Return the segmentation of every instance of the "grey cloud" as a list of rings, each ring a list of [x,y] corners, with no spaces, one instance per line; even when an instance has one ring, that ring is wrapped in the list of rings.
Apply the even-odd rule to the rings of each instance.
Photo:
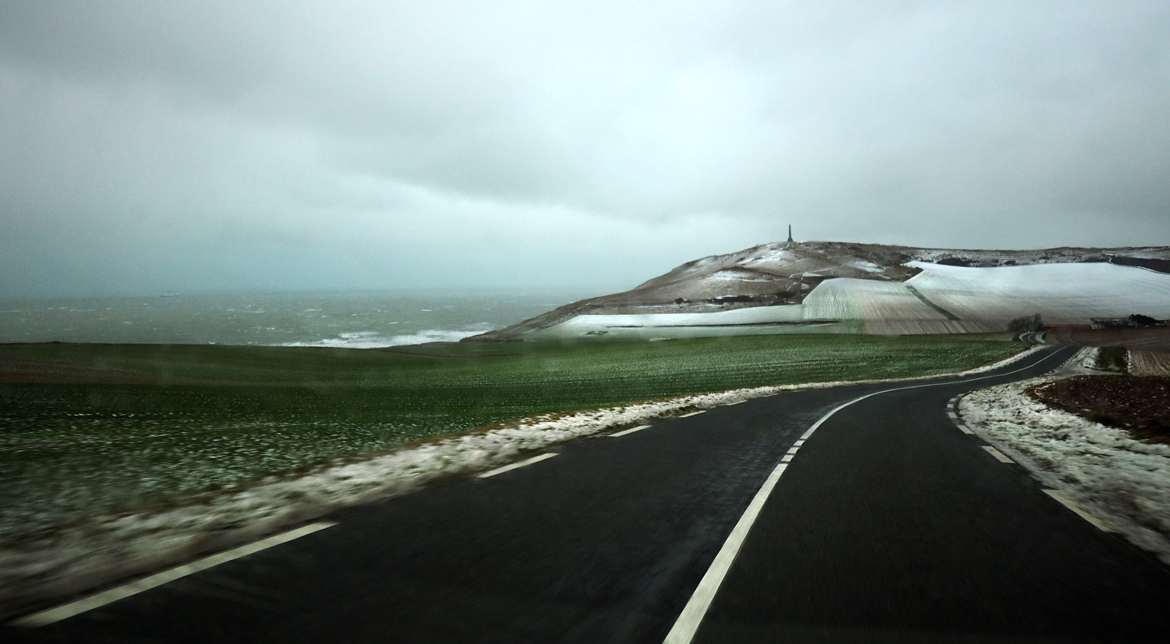
[[[890,2],[872,3],[605,3],[11,2],[0,6],[0,219],[8,233],[0,243],[0,292],[125,289],[454,285],[473,279],[486,283],[627,286],[693,257],[779,238],[790,221],[803,237],[960,246],[1170,243],[1170,125],[1170,8],[1164,3]]]

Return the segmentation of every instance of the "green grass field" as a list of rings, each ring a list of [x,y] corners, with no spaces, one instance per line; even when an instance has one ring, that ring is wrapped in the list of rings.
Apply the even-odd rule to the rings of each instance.
[[[579,410],[672,396],[752,386],[924,375],[968,368],[998,360],[1022,348],[998,338],[830,336],[753,336],[659,342],[554,344],[517,343],[436,345],[379,350],[339,350],[308,348],[135,345],[0,345],[0,528],[36,529],[72,516],[119,511],[345,459],[388,451],[409,443],[546,412]]]

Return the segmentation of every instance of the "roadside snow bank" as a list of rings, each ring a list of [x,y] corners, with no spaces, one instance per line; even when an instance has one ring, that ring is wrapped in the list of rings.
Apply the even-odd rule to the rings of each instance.
[[[191,558],[203,552],[224,548],[349,505],[406,494],[437,478],[486,470],[517,459],[520,455],[580,437],[644,423],[652,418],[674,415],[693,409],[707,409],[787,391],[921,379],[919,378],[829,382],[750,388],[675,398],[563,415],[553,414],[522,420],[513,426],[455,437],[356,462],[332,466],[290,480],[267,479],[256,486],[193,500],[190,504],[167,511],[101,517],[46,533],[37,539],[0,547],[0,614],[9,613],[37,599],[76,592],[121,577],[128,577]],[[1027,358],[1044,347],[1033,347],[999,362],[952,375],[966,375],[986,372]]]
[[[1098,359],[1100,352],[1100,347],[1085,347],[1080,349],[1066,365],[1064,371],[1069,374],[1092,374],[1100,371],[1097,367]]]
[[[1047,486],[1062,490],[1087,512],[1122,534],[1134,544],[1156,553],[1164,561],[1170,565],[1170,445],[1151,444],[1132,439],[1125,431],[1105,426],[1047,406],[1025,393],[1028,388],[1059,379],[1064,374],[991,387],[968,394],[959,401],[959,413],[970,428],[1033,472]],[[1075,356],[1069,365],[1081,366]]]

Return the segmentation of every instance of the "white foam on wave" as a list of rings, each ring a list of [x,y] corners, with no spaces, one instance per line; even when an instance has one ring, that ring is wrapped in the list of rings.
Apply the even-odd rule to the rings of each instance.
[[[457,330],[445,329],[425,329],[412,333],[387,336],[375,331],[342,332],[335,337],[309,341],[300,341],[284,343],[279,346],[302,347],[316,347],[362,349],[421,344],[432,342],[454,342],[490,330],[490,325],[483,323]]]

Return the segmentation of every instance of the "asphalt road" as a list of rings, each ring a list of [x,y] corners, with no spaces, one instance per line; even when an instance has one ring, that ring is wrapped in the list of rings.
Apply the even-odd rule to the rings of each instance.
[[[873,385],[786,393],[689,417],[657,421],[648,429],[622,436],[578,440],[556,448],[557,456],[489,478],[454,478],[414,494],[328,516],[337,525],[37,629],[5,627],[0,634],[7,641],[173,642],[660,642],[668,635],[757,492],[808,428],[841,403],[892,387]],[[1112,534],[1103,533],[1049,497],[1021,467],[993,459],[976,437],[961,433],[945,415],[946,400],[964,391],[1043,373],[1062,363],[1074,350],[1063,348],[998,371],[991,377],[929,381],[931,386],[880,393],[836,412],[800,448],[767,498],[693,633],[695,642],[899,642],[1164,641],[1170,632],[1170,568]]]

